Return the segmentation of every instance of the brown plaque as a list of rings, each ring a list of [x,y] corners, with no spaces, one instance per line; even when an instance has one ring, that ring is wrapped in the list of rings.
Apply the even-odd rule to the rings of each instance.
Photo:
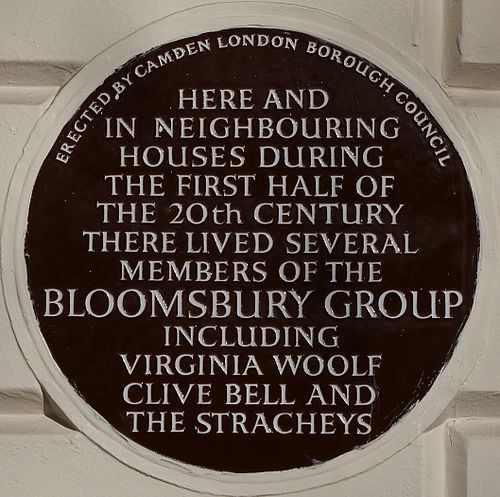
[[[426,394],[449,359],[473,303],[479,239],[473,198],[461,158],[449,138],[422,101],[396,79],[368,61],[340,47],[301,33],[266,29],[242,28],[209,33],[158,47],[131,60],[102,82],[68,121],[42,165],[32,193],[26,237],[28,283],[40,330],[57,366],[88,405],[125,437],[160,455],[197,466],[229,472],[276,471],[319,464],[367,444],[387,431]]]

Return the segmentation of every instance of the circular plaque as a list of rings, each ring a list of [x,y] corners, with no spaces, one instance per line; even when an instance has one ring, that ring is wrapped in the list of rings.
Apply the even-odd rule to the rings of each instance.
[[[86,98],[61,131],[41,166],[32,191],[25,238],[25,258],[29,289],[39,329],[56,365],[82,399],[119,434],[160,456],[203,468],[236,473],[275,471],[317,465],[377,440],[424,396],[450,358],[473,301],[479,241],[474,202],[463,164],[451,140],[422,101],[394,77],[367,60],[327,41],[297,32],[258,28],[240,28],[207,33],[153,48],[122,65]]]

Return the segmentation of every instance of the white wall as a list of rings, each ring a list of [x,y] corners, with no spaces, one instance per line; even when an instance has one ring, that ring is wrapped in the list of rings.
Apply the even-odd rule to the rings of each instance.
[[[488,291],[482,294],[484,315],[477,322],[474,332],[482,346],[480,359],[455,399],[430,428],[409,446],[372,469],[334,484],[292,494],[307,497],[339,495],[345,497],[463,497],[492,497],[500,494],[500,361],[499,304],[497,243],[499,230],[488,224],[500,212],[500,202],[482,204],[482,218],[490,228],[483,235],[482,267],[488,272]],[[3,2],[0,15],[0,210],[3,204],[13,171],[34,126],[61,86],[82,66],[107,47],[149,23],[176,11],[203,4],[196,0],[91,1],[67,0],[23,0],[16,2]],[[455,111],[467,120],[485,162],[478,164],[477,184],[498,189],[500,176],[500,142],[497,131],[500,126],[500,43],[500,1],[487,0],[296,0],[296,4],[324,10],[349,21],[355,29],[361,29],[391,45],[395,52],[421,66],[433,76],[451,101]],[[202,495],[156,480],[128,467],[100,449],[80,433],[44,414],[53,409],[45,403],[41,390],[17,345],[2,298],[0,307],[0,497],[70,497],[182,496]]]

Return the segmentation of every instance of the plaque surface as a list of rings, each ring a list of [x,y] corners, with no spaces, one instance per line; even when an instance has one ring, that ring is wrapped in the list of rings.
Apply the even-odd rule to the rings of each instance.
[[[240,473],[282,470],[315,465],[366,445],[387,431],[426,394],[451,355],[473,302],[479,241],[473,197],[462,162],[454,146],[422,101],[391,75],[366,60],[338,46],[301,33],[267,29],[243,28],[208,33],[155,48],[120,67],[89,95],[62,130],[40,169],[31,197],[25,241],[25,256],[30,294],[41,333],[58,368],[89,406],[126,438],[162,456],[203,468]]]

